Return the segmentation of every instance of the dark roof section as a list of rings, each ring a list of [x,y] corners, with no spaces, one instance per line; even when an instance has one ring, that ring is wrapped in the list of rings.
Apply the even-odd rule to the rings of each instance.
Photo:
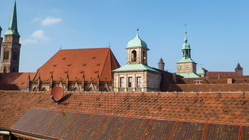
[[[238,62],[236,69],[239,70],[243,70],[243,69]]]
[[[30,79],[32,79],[32,77],[36,74],[34,73],[0,73],[0,84],[10,84],[14,85],[14,84],[18,86],[18,87],[22,89],[26,89],[27,87],[28,76],[30,75]],[[3,89],[1,88],[1,90],[5,90]]]
[[[159,119],[151,119],[119,116],[90,114],[71,112],[65,112],[53,110],[50,111],[41,109],[31,109],[11,128],[18,132],[22,132],[22,134],[31,135],[29,134],[36,135],[38,134],[34,132],[38,132],[39,136],[50,138],[59,139],[74,139],[78,140],[83,139],[94,139],[98,140],[107,139],[116,139],[121,140],[134,139],[143,139],[147,140],[152,139],[180,140],[185,139],[217,139],[221,138],[230,139],[239,139],[241,133],[247,131],[248,126],[232,125],[228,125],[208,123],[189,122],[169,120]],[[32,130],[27,133],[24,128],[32,128]],[[59,114],[52,118],[50,114]],[[37,121],[36,118],[41,118]],[[36,122],[34,124],[30,122]]]
[[[99,75],[100,81],[112,81],[112,79],[113,75],[112,70],[119,68],[120,66],[110,48],[95,48],[91,49],[76,49],[60,50],[53,56],[42,66],[40,67],[36,76],[33,80],[37,81],[40,74],[41,81],[49,81],[51,77],[51,73],[53,76],[53,80],[56,81],[61,81],[59,80],[65,81],[68,74],[69,78],[69,81],[77,81],[75,80],[81,81],[84,74],[85,78],[85,81],[91,81],[91,80],[95,81],[97,80],[97,76]]]

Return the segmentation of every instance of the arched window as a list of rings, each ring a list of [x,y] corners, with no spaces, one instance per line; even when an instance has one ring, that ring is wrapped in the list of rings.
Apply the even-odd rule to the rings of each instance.
[[[145,51],[143,51],[143,56],[142,61],[144,64],[146,59],[145,52]]]
[[[4,59],[9,59],[9,51],[4,51]]]
[[[137,51],[133,50],[131,55],[131,59],[133,60],[131,60],[132,62],[136,62],[136,52]]]
[[[4,66],[3,73],[7,73],[7,68],[5,67]]]

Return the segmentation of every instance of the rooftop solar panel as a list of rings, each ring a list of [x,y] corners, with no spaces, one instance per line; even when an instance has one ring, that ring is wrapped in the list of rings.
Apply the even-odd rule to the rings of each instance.
[[[68,125],[66,128],[61,134],[59,138],[62,139],[68,140],[73,139],[75,138],[81,129],[87,121],[90,118],[91,114],[87,114],[80,113],[76,114],[76,115]]]
[[[45,135],[46,136],[57,138],[63,130],[73,117],[74,117],[75,113],[71,112],[62,112],[60,116],[56,121],[48,130]]]
[[[170,138],[176,123],[176,121],[157,120],[152,120],[152,121],[146,134],[144,138],[144,140],[152,140],[150,139],[158,140],[160,139],[169,140]]]
[[[76,140],[89,139],[94,139],[97,134],[103,125],[106,121],[108,117],[109,116],[101,115],[93,115],[84,127],[77,137]]]
[[[36,128],[36,127],[49,112],[49,110],[40,110],[27,124],[23,127],[22,131],[31,132]]]
[[[106,123],[103,128],[100,132],[96,139],[97,140],[104,140],[117,139],[118,136],[122,129],[128,118],[129,117],[123,117],[111,116]]]
[[[21,130],[28,122],[39,110],[37,109],[29,109],[28,112],[26,112],[22,118],[17,122],[15,124],[12,128],[13,129]]]
[[[208,124],[208,125],[205,136],[205,140],[213,140],[217,139],[221,140],[225,139],[223,140],[234,140],[239,138],[239,132],[240,126],[236,125],[231,125],[215,124]]]
[[[62,113],[59,111],[50,111],[46,117],[41,121],[43,122],[40,122],[40,123],[35,129],[33,132],[33,133],[41,135],[44,135],[45,133],[55,121],[60,115]]]
[[[130,118],[127,123],[119,138],[117,139],[122,140],[133,140],[142,139],[142,137],[149,123],[150,119],[134,118]]]
[[[201,123],[185,122],[178,122],[176,129],[173,135],[173,140],[188,139],[194,140],[198,140],[202,139],[202,138],[204,131],[205,127],[205,123]]]

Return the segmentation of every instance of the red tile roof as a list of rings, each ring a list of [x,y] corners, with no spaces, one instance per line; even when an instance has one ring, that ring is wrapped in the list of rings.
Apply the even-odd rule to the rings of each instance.
[[[221,84],[217,83],[213,84],[212,83],[208,84],[173,84],[169,85],[168,89],[166,90],[171,91],[177,91],[192,92],[192,91],[196,92],[200,92],[200,91],[204,92],[208,92],[213,91],[213,92],[222,91],[249,91],[249,83],[245,83],[231,84]],[[225,81],[226,83],[226,80]]]
[[[41,67],[40,67],[36,76],[34,80],[38,80],[39,74],[42,81],[49,81],[52,73],[53,75],[53,80],[56,81],[62,80],[65,81],[68,73],[69,76],[69,81],[74,81],[78,80],[81,81],[84,73],[85,77],[85,81],[89,81],[93,80],[96,81],[99,73],[100,81],[112,81],[112,70],[113,70],[120,67],[120,66],[110,48],[95,48],[93,49],[78,49],[60,50],[52,57]]]
[[[35,74],[36,73],[31,72],[33,73],[0,73],[0,84],[15,84],[20,88],[27,88],[27,86],[28,76],[30,75],[31,80],[32,78]]]
[[[209,77],[217,77],[218,75],[228,77],[233,76],[237,76],[237,72],[212,72],[208,71],[210,72],[206,72],[206,76]]]
[[[247,137],[248,130],[244,126],[249,125],[249,116],[248,112],[249,100],[249,93],[241,94],[243,93],[201,94],[183,94],[147,93],[143,94],[133,93],[120,93],[116,94],[112,93],[66,93],[63,100],[57,106],[53,106],[53,102],[49,97],[50,93],[38,92],[14,92],[0,91],[0,128],[4,129],[17,130],[25,132],[32,132],[34,134],[40,134],[46,137],[58,137],[63,139],[67,138],[69,133],[76,137],[83,138],[88,137],[88,131],[94,134],[94,138],[106,137],[107,138],[113,137],[123,139],[130,139],[132,135],[137,134],[133,137],[148,139],[157,139],[157,136],[167,139],[181,139],[185,137],[198,139],[206,137],[210,139],[215,139],[212,137],[235,137],[238,138],[240,133]],[[71,129],[77,131],[76,133],[70,133]],[[80,119],[83,123],[75,123]],[[238,125],[244,125],[242,130]],[[54,129],[60,127],[57,132]],[[156,133],[153,129],[158,128]],[[72,129],[76,127],[81,129]],[[62,124],[61,120],[65,120]],[[97,127],[98,122],[100,127]],[[222,127],[222,130],[217,130]],[[47,123],[40,123],[44,121]],[[234,131],[239,132],[235,134]],[[135,129],[132,128],[136,125]],[[167,128],[166,133],[164,130]],[[92,125],[92,123],[97,125]]]

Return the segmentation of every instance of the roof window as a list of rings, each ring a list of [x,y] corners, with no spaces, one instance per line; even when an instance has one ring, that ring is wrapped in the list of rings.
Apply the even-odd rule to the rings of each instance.
[[[91,58],[94,59],[97,57],[95,56],[93,57]]]
[[[65,60],[66,58],[67,57],[63,57],[62,60]]]
[[[54,64],[53,67],[56,67],[57,65],[58,64]]]
[[[72,65],[71,64],[67,64],[68,67]]]
[[[83,63],[82,66],[86,66],[87,64],[88,63]]]
[[[64,73],[68,73],[68,70],[64,70]]]
[[[97,66],[100,66],[101,63],[98,63]]]

